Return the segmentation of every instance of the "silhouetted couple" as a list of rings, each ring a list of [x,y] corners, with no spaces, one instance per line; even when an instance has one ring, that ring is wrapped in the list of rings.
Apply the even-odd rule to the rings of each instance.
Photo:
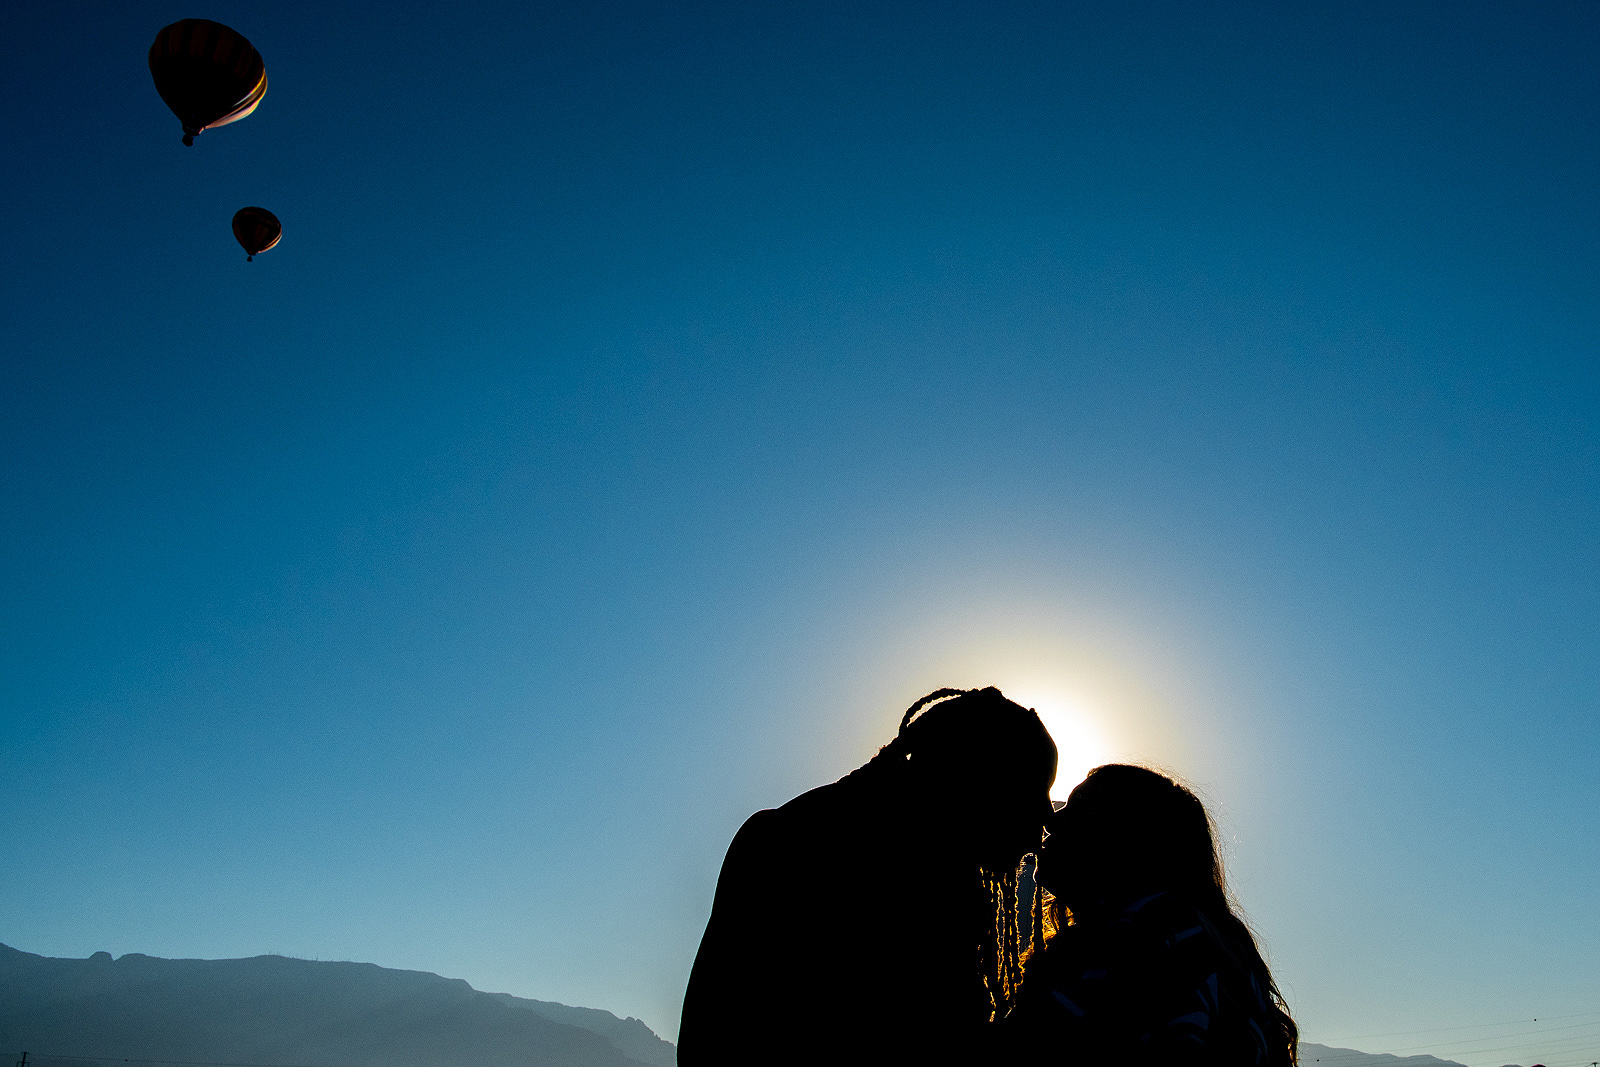
[[[1047,797],[1058,762],[1055,746],[1036,714],[990,689],[937,691],[908,709],[897,736],[868,763],[842,779],[749,818],[730,845],[685,997],[678,1056],[681,1066],[984,1063],[1004,1061],[1094,1065],[1282,1065],[1295,1063],[1297,1032],[1249,930],[1230,908],[1209,817],[1195,794],[1164,776],[1137,766],[1111,765],[1095,769],[1057,813]],[[1019,873],[1028,854],[1037,856],[1036,888]]]

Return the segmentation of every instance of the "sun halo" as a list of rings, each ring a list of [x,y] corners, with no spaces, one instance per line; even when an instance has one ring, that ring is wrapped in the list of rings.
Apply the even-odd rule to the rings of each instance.
[[[1113,759],[1112,746],[1093,709],[1084,701],[1058,694],[1019,693],[1014,699],[1024,706],[1035,710],[1057,746],[1058,752],[1057,775],[1050,791],[1051,800],[1065,801],[1072,789],[1084,779],[1090,770]]]

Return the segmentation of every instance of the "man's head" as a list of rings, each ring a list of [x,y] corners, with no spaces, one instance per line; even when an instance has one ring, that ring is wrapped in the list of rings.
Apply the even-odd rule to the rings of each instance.
[[[997,688],[978,690],[940,690],[917,702],[906,712],[898,738],[888,749],[904,762],[917,805],[936,822],[936,828],[954,848],[968,851],[980,864],[997,870],[1016,863],[1039,843],[1043,825],[1051,810],[1048,792],[1056,774],[1057,750],[1036,713],[1005,698]]]

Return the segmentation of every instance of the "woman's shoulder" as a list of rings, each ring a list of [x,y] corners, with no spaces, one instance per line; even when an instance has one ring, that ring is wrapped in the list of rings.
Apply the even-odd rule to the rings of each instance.
[[[1112,922],[1124,925],[1133,925],[1149,930],[1183,923],[1195,915],[1196,909],[1177,893],[1163,890],[1142,895],[1127,904],[1111,918]]]
[[[1149,895],[1133,902],[1112,920],[1112,925],[1118,932],[1120,941],[1138,943],[1153,952],[1183,956],[1229,954],[1225,938],[1218,924],[1201,908],[1176,893],[1162,892]]]

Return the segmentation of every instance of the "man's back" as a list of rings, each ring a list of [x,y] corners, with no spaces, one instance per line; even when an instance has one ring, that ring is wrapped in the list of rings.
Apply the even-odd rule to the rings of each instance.
[[[976,872],[965,878],[932,845],[907,836],[905,813],[870,781],[853,776],[751,817],[737,834],[724,862],[712,911],[686,994],[678,1053],[682,1067],[710,1067],[738,1063],[895,1063],[947,1059],[965,1047],[982,1021],[982,990],[977,971]]]

